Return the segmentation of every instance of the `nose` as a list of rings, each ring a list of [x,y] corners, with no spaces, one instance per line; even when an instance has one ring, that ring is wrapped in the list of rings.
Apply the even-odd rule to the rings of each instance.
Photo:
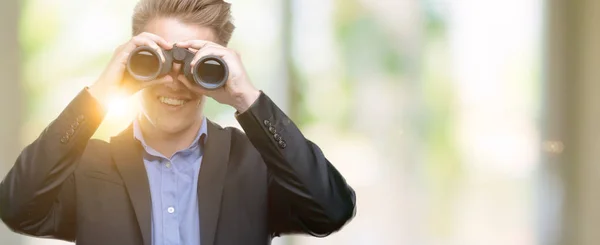
[[[173,82],[165,84],[165,86],[169,88],[173,91],[177,92],[185,89],[185,85],[178,79],[179,75],[182,74],[182,65],[174,62],[171,72],[168,74],[173,78]]]
[[[170,72],[173,77],[177,77],[178,75],[183,73],[182,68],[182,64],[176,63],[174,62],[172,66],[171,72]]]

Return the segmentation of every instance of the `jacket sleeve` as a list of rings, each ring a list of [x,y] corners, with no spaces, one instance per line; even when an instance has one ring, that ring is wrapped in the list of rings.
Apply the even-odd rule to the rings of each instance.
[[[277,236],[286,233],[304,233],[316,236],[326,236],[341,229],[346,223],[354,217],[356,204],[355,192],[346,182],[344,178],[326,158],[318,146],[306,139],[294,123],[272,102],[268,96],[261,92],[260,96],[248,110],[236,116],[249,139],[261,155],[267,167],[269,174],[269,217],[272,235]]]
[[[84,88],[62,112],[39,136],[34,142],[25,147],[8,173],[0,184],[0,218],[14,232],[40,237],[49,237],[71,241],[75,239],[75,228],[76,216],[74,172],[87,144],[104,117],[104,112],[99,103]]]

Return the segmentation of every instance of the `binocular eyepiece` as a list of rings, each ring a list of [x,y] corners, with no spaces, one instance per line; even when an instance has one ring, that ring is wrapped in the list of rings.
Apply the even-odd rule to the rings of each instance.
[[[174,62],[183,65],[184,76],[190,81],[194,82],[206,89],[216,89],[223,86],[226,82],[228,78],[228,68],[224,60],[217,56],[212,55],[204,56],[191,68],[191,62],[195,55],[194,53],[187,49],[174,46],[171,50],[160,49],[166,61],[163,62],[156,50],[148,46],[140,46],[132,51],[127,62],[127,71],[133,78],[139,81],[149,81],[154,80],[167,74],[171,71]]]

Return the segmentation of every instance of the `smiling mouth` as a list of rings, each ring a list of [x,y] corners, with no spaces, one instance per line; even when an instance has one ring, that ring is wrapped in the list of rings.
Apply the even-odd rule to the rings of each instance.
[[[190,100],[174,98],[171,97],[159,96],[158,99],[160,102],[166,105],[173,106],[181,106],[185,104],[190,101]]]

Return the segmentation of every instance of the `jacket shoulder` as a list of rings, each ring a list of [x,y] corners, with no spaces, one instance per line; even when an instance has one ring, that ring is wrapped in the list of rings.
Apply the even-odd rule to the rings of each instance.
[[[85,155],[96,154],[104,154],[108,153],[110,148],[110,144],[107,142],[103,140],[97,139],[90,139],[88,142],[86,147],[84,151],[84,157]]]
[[[104,140],[96,139],[89,140],[85,149],[81,157],[80,164],[80,169],[83,164],[83,166],[96,165],[93,163],[105,163],[110,162],[111,157],[110,150],[110,144]]]

